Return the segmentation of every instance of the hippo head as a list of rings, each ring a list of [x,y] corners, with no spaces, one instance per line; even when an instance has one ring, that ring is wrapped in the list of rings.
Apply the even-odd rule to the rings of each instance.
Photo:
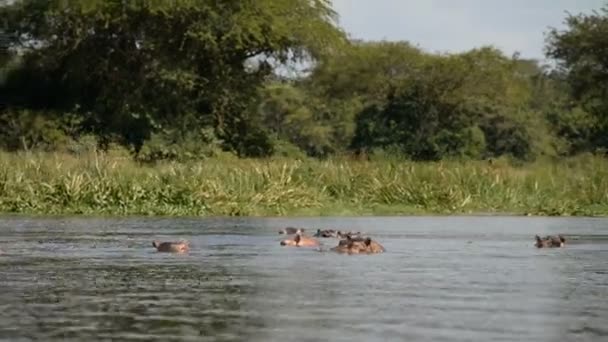
[[[156,248],[158,252],[186,253],[189,249],[189,244],[187,241],[171,242],[164,242],[160,243],[157,241],[153,241],[152,246]]]
[[[535,246],[540,248],[541,247],[543,246],[543,242],[540,236],[536,235],[535,236]]]
[[[340,253],[357,254],[363,254],[380,253],[384,251],[384,248],[379,244],[368,237],[366,238],[359,238],[361,237],[353,238],[347,235],[347,238],[339,242],[338,246],[334,247],[332,250]]]
[[[371,239],[372,238],[358,239],[354,239],[349,236],[347,239],[348,242],[347,247],[349,249],[349,253],[354,254],[368,253],[370,251]]]
[[[539,248],[543,248],[543,247],[547,248],[556,247],[564,247],[566,239],[561,235],[555,236],[548,236],[544,238],[539,237],[541,236],[535,235],[535,246]]]
[[[286,239],[281,241],[280,244],[283,246],[294,246],[298,247],[301,240],[301,236],[299,233],[295,235],[293,239]]]

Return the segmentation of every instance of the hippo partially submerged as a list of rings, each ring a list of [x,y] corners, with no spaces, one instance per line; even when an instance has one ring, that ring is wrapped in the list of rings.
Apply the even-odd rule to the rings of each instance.
[[[363,235],[362,234],[361,232],[345,231],[338,231],[337,233],[337,237],[344,239],[347,238],[359,238]]]
[[[539,237],[541,236],[536,235],[535,238],[536,239],[535,246],[539,248],[555,248],[564,247],[565,243],[565,239],[562,235],[552,236],[547,236],[543,238]]]
[[[315,247],[319,246],[319,242],[316,239],[304,236],[300,234],[296,234],[294,238],[292,239],[286,239],[281,241],[280,244],[283,246],[304,247]]]
[[[353,238],[362,236],[360,232],[346,231],[337,230],[331,229],[323,229],[325,230],[318,229],[316,233],[314,235],[315,237],[332,238],[345,238],[349,237]]]
[[[368,237],[366,238],[359,237],[352,238],[348,235],[347,238],[340,241],[338,245],[330,250],[340,253],[353,254],[372,254],[381,253],[385,252],[385,248],[382,245]]]
[[[338,236],[338,232],[332,229],[323,229],[325,230],[318,229],[314,236],[317,237],[329,238],[336,237]]]
[[[182,253],[188,252],[189,250],[189,244],[187,241],[171,242],[163,242],[153,241],[152,244],[157,250],[159,252]]]

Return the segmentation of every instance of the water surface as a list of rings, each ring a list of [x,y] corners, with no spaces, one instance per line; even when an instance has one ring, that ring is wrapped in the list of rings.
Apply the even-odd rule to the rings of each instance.
[[[392,340],[427,341],[605,341],[608,336],[608,219],[580,218],[452,217],[261,219],[165,219],[135,218],[123,219],[3,217],[0,223],[0,339],[6,341],[53,340],[190,341],[379,341]],[[322,239],[322,250],[280,247],[278,229],[289,226],[362,230],[383,244],[388,252],[377,255],[337,255],[325,250],[338,244],[336,239]],[[156,253],[150,241],[189,239],[192,250],[186,255]],[[566,249],[534,249],[533,235],[566,234]]]

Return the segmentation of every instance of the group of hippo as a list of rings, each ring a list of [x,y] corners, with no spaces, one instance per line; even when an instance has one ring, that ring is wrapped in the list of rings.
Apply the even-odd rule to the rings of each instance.
[[[331,229],[322,230],[318,229],[316,233],[311,237],[304,235],[305,229],[301,228],[288,227],[279,231],[280,234],[293,235],[293,238],[283,240],[279,243],[283,246],[302,247],[319,247],[319,241],[313,237],[328,238],[341,238],[337,246],[331,248],[331,251],[347,254],[375,254],[384,252],[385,248],[376,241],[369,237],[365,237],[359,232],[344,232]]]
[[[279,234],[293,235],[293,237],[281,241],[280,245],[284,246],[299,247],[319,247],[321,243],[314,237],[327,238],[341,238],[337,246],[331,248],[331,251],[347,254],[373,254],[385,252],[385,247],[369,237],[363,237],[360,232],[344,232],[331,229],[322,230],[318,229],[316,233],[311,237],[304,234],[305,229],[301,228],[288,227],[280,230]],[[152,246],[156,248],[158,252],[185,253],[189,251],[189,245],[188,241],[166,242],[153,241]]]
[[[293,235],[293,237],[280,241],[280,245],[294,247],[319,247],[320,243],[316,238],[340,238],[338,245],[330,249],[332,251],[345,254],[371,254],[382,253],[386,250],[382,245],[369,237],[365,237],[359,232],[344,232],[331,229],[322,230],[318,229],[316,233],[311,237],[305,235],[305,229],[301,228],[287,227],[280,230],[278,234]],[[163,242],[153,241],[152,245],[160,252],[184,253],[189,251],[189,244],[187,241],[171,242]],[[558,248],[565,246],[565,239],[562,235],[541,237],[537,235],[535,237],[535,246],[538,248]]]

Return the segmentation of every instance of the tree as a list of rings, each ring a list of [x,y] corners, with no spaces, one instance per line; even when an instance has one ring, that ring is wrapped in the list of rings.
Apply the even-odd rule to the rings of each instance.
[[[465,83],[462,65],[457,64],[455,58],[446,58],[438,57],[429,60],[389,93],[384,104],[379,105],[375,104],[368,107],[358,116],[356,134],[353,140],[352,147],[358,150],[388,149],[400,151],[414,160],[434,160],[450,156],[461,156],[475,149],[470,149],[469,143],[472,142],[474,117],[462,105],[456,93]],[[483,146],[483,140],[474,142]],[[473,151],[478,156],[481,151]]]
[[[76,111],[87,118],[83,127],[106,137],[116,136],[138,148],[154,131],[174,127],[176,123],[195,117],[201,126],[212,126],[230,149],[242,154],[265,154],[269,147],[255,110],[260,88],[273,70],[271,63],[285,64],[305,60],[314,60],[340,44],[344,34],[334,24],[335,14],[327,0],[308,0],[226,1],[204,0],[145,1],[103,0],[73,1],[47,1],[25,0],[3,8],[0,14],[8,18],[8,29],[21,37],[21,47],[27,51],[22,68],[9,75],[4,90],[15,103],[19,94],[31,94],[20,104],[45,110]],[[27,48],[33,42],[38,42],[39,48]]]
[[[355,133],[357,115],[368,106],[381,104],[385,102],[388,93],[398,84],[404,80],[412,77],[418,70],[426,55],[406,42],[373,42],[351,41],[349,45],[334,50],[317,63],[308,77],[295,84],[307,94],[309,109],[315,113],[314,120],[316,124],[315,132],[324,138],[320,140],[325,152],[345,152],[351,144]]]
[[[410,78],[428,56],[418,49],[405,42],[371,42],[353,41],[350,45],[327,56],[315,66],[310,76],[303,85],[313,93],[329,99],[336,99],[347,100],[355,98],[361,98],[363,103],[382,101],[389,90],[404,79]]]
[[[550,30],[547,40],[546,52],[547,56],[556,59],[558,63],[559,71],[565,74],[574,99],[580,104],[582,110],[590,114],[594,123],[593,131],[591,135],[592,145],[602,148],[608,148],[608,5],[590,14],[569,15],[565,21],[568,29],[561,31],[554,28]]]
[[[521,62],[514,58],[508,58],[496,49],[487,47],[460,54],[448,55],[430,55],[423,58],[398,80],[387,94],[385,101],[373,104],[362,111],[357,120],[357,128],[352,147],[358,150],[375,148],[397,150],[414,159],[431,160],[449,157],[470,157],[474,158],[511,154],[519,158],[529,158],[535,154],[546,151],[547,147],[538,144],[535,140],[551,139],[550,134],[546,129],[543,113],[531,109],[531,91],[530,76],[521,71]],[[533,139],[533,130],[540,134],[544,139]]]

